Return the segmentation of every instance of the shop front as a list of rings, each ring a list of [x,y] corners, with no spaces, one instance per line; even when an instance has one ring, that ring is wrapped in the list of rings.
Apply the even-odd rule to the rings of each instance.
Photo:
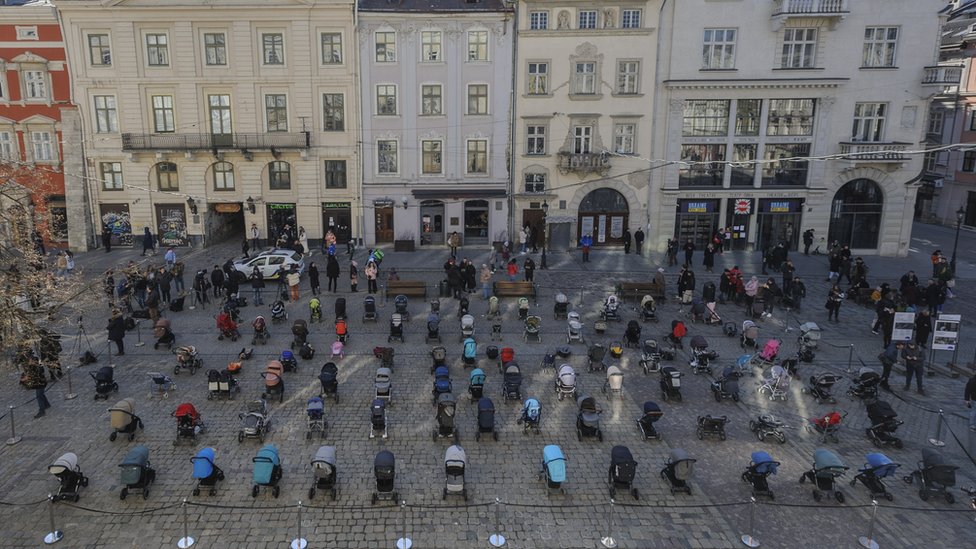
[[[439,200],[425,200],[420,203],[420,208],[421,224],[420,228],[421,240],[421,245],[441,245],[445,244],[445,231],[444,227],[445,213],[445,206],[443,202]]]
[[[769,198],[758,200],[756,249],[763,250],[783,242],[787,243],[790,250],[796,250],[801,233],[804,198]]]
[[[157,245],[160,247],[175,247],[186,246],[188,243],[186,213],[186,204],[182,203],[164,204],[156,203],[155,208],[157,231]]]
[[[351,203],[347,202],[326,202],[322,204],[322,220],[323,234],[329,231],[333,233],[337,241],[340,245],[348,243],[352,238],[352,218]]]
[[[463,241],[465,245],[477,245],[489,243],[489,220],[488,216],[489,210],[489,202],[486,200],[469,200],[464,202],[464,224]]]
[[[711,241],[712,236],[719,229],[720,205],[720,199],[678,199],[675,233],[680,243],[684,243],[691,239],[698,249],[704,249]]]
[[[268,234],[269,243],[273,244],[283,237],[286,240],[292,240],[297,237],[298,226],[296,212],[296,205],[293,203],[268,203],[266,207]]]
[[[751,232],[750,226],[755,208],[755,198],[732,198],[727,200],[726,209],[726,214],[724,227],[730,229],[731,237],[731,250],[747,250],[749,239]]]

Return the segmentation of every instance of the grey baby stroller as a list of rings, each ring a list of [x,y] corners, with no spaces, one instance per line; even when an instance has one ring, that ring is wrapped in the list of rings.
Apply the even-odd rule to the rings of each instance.
[[[888,457],[880,453],[870,453],[865,456],[866,462],[850,482],[851,486],[855,486],[858,481],[868,488],[871,494],[872,499],[879,497],[884,497],[889,501],[893,501],[893,495],[888,491],[883,479],[894,475],[900,464],[892,462]]]
[[[580,315],[575,312],[567,314],[567,343],[575,343],[573,342],[585,343],[583,332],[583,326],[580,320]]]
[[[819,326],[814,322],[807,322],[800,325],[800,334],[798,337],[798,342],[799,348],[797,354],[798,359],[804,362],[812,362],[815,357],[815,353],[822,335]]]
[[[446,499],[448,495],[459,495],[467,502],[467,491],[465,485],[465,476],[466,454],[463,448],[455,443],[446,450],[444,459],[446,480],[442,495],[442,500]]]
[[[336,448],[333,446],[321,446],[316,452],[311,464],[313,472],[314,481],[308,492],[309,499],[313,499],[317,491],[321,490],[329,493],[332,500],[335,500],[337,496],[337,471]]]
[[[730,399],[735,402],[739,402],[739,383],[740,371],[733,365],[724,367],[721,377],[711,383],[711,390],[716,401],[720,402],[724,399]]]
[[[836,454],[824,448],[815,449],[813,468],[802,475],[799,480],[801,484],[808,480],[814,484],[813,497],[818,502],[822,500],[825,494],[829,498],[833,497],[839,504],[844,502],[844,494],[836,488],[836,479],[845,474],[848,469]]]
[[[557,320],[561,318],[565,319],[568,318],[569,306],[568,297],[562,293],[558,293],[555,295],[554,314],[554,320]]]
[[[533,315],[526,318],[524,324],[524,331],[523,338],[526,343],[531,339],[538,342],[541,342],[541,332],[540,334],[542,320],[540,316]]]
[[[437,398],[436,426],[433,431],[432,438],[435,443],[440,438],[452,438],[454,443],[457,444],[459,440],[459,432],[456,426],[456,401],[452,393],[440,393]]]
[[[677,448],[672,450],[666,463],[660,474],[661,478],[669,481],[671,494],[673,495],[679,492],[683,492],[692,495],[692,489],[688,482],[692,476],[694,467],[695,459],[691,458],[687,452],[682,449]]]
[[[256,400],[248,403],[246,411],[239,414],[240,424],[240,428],[238,434],[238,441],[243,442],[245,438],[257,438],[262,443],[269,427],[269,420],[267,417],[267,406],[265,400]]]
[[[374,474],[376,485],[376,489],[372,495],[371,503],[375,505],[380,500],[389,500],[395,502],[399,500],[398,494],[395,490],[395,457],[392,452],[384,450],[378,453],[374,460]]]
[[[646,322],[648,321],[657,322],[658,318],[656,314],[656,304],[654,298],[650,295],[645,295],[641,300],[639,312],[640,312],[641,321]]]
[[[128,452],[120,464],[120,483],[124,485],[120,493],[120,499],[124,500],[131,490],[141,490],[143,499],[147,499],[150,492],[149,488],[155,479],[155,471],[152,467],[149,458],[149,449],[145,446],[141,445],[133,448]]]
[[[594,344],[589,347],[587,354],[588,360],[587,372],[591,372],[606,369],[606,365],[604,361],[607,353],[607,348],[602,344]]]
[[[486,397],[481,397],[478,402],[478,414],[477,419],[478,427],[475,438],[479,442],[482,434],[491,434],[493,438],[497,441],[499,436],[495,426],[495,410],[492,400]]]
[[[610,497],[614,498],[618,490],[628,490],[635,500],[639,499],[639,490],[633,486],[636,471],[637,463],[634,459],[629,449],[625,446],[618,445],[613,447],[611,451],[611,461],[608,473],[608,480]]]
[[[426,326],[427,330],[425,338],[425,343],[430,344],[428,343],[434,342],[441,343],[442,341],[439,332],[439,315],[433,312],[428,315]]]
[[[503,376],[503,396],[505,400],[521,400],[521,389],[522,377],[519,366],[516,362],[512,361],[506,367]]]
[[[371,439],[375,437],[377,433],[381,434],[382,438],[386,439],[388,436],[388,424],[386,410],[386,401],[382,399],[374,399],[371,404],[370,409],[370,429],[369,438]]]
[[[388,337],[388,343],[392,342],[395,340],[401,343],[404,343],[403,326],[405,318],[403,314],[399,313],[395,313],[391,315],[389,336]]]
[[[459,342],[463,342],[466,338],[473,338],[475,333],[475,328],[474,324],[475,320],[473,315],[465,314],[460,318],[460,329]]]
[[[77,502],[80,500],[79,488],[88,486],[89,480],[82,472],[78,463],[77,455],[69,452],[64,454],[48,466],[48,471],[59,479],[59,489],[57,494],[52,497],[54,502],[63,500]]]
[[[603,309],[601,312],[601,318],[606,321],[616,321],[618,322],[622,320],[619,311],[619,300],[616,295],[611,294],[607,298],[604,304]]]
[[[917,469],[903,479],[910,485],[917,480],[919,484],[919,497],[924,501],[933,496],[943,496],[948,503],[955,503],[954,495],[948,490],[956,484],[955,473],[958,467],[947,463],[942,454],[933,449],[922,448],[922,459],[918,464]]]
[[[680,378],[684,375],[672,366],[665,366],[660,369],[660,387],[663,400],[667,401],[672,399],[679,402],[682,400],[681,389],[681,383]]]
[[[725,426],[729,421],[728,416],[716,416],[707,415],[703,416],[698,416],[696,431],[696,435],[701,441],[706,436],[716,436],[721,440],[726,440],[726,435]]]
[[[769,487],[768,482],[768,476],[776,474],[780,463],[776,461],[765,451],[756,451],[751,454],[751,460],[746,470],[742,475],[742,479],[752,485],[752,497],[766,496],[772,500],[776,497]]]
[[[655,439],[660,439],[661,436],[653,425],[663,417],[663,412],[655,402],[648,401],[643,404],[643,415],[636,420],[641,432],[642,440]]]
[[[374,380],[375,398],[384,400],[388,402],[388,404],[392,404],[392,370],[385,367],[381,367],[376,370]]]
[[[641,352],[640,366],[641,366],[645,375],[656,372],[660,369],[661,353],[657,341],[652,339],[643,341]]]
[[[582,441],[584,437],[594,437],[603,442],[603,434],[600,425],[600,417],[602,413],[602,409],[598,406],[594,398],[585,395],[579,397],[577,400],[579,410],[577,415],[576,428],[578,441]]]
[[[559,369],[555,381],[555,391],[557,395],[557,399],[561,401],[566,397],[573,399],[577,398],[577,376],[573,368],[568,364],[562,364]]]
[[[759,327],[753,320],[745,320],[742,324],[740,338],[740,346],[744,349],[748,348],[755,349],[757,348],[759,335]]]

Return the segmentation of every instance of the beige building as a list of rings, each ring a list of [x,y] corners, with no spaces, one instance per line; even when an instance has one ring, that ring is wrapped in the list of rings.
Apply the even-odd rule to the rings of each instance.
[[[331,226],[341,242],[359,235],[356,220],[359,216],[357,46],[354,34],[354,1],[256,0],[165,0],[64,0],[57,3],[63,23],[75,98],[83,115],[86,139],[84,144],[96,226],[111,228],[117,243],[124,244],[141,235],[145,225],[158,232],[162,245],[202,244],[247,233],[254,222],[260,229],[262,238],[275,237],[288,227],[302,226],[314,242]]]

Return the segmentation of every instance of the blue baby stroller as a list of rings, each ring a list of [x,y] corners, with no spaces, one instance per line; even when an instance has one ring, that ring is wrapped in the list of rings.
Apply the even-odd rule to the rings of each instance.
[[[297,360],[294,355],[292,351],[288,350],[284,350],[281,354],[279,361],[282,366],[283,372],[297,372],[298,364]]]
[[[217,495],[217,483],[224,480],[224,473],[215,463],[215,452],[213,448],[207,447],[200,450],[195,456],[190,459],[193,465],[192,475],[193,479],[197,481],[197,485],[192,492],[193,496],[199,496],[203,488],[209,489],[209,495],[213,496]]]
[[[439,332],[439,315],[432,311],[427,318],[427,333],[425,337],[425,343],[429,344],[433,341],[438,343],[442,342]]]
[[[836,489],[835,485],[837,477],[842,476],[848,469],[836,454],[824,448],[819,448],[814,451],[814,465],[812,469],[804,473],[800,478],[800,484],[807,480],[815,484],[812,494],[816,501],[821,501],[825,492],[829,499],[831,495],[838,503],[843,503],[845,498],[843,493]]]
[[[310,499],[314,498],[317,489],[329,492],[332,499],[335,500],[337,495],[337,485],[336,448],[333,446],[321,446],[317,451],[311,463],[313,470],[314,480],[313,484],[308,493]]]
[[[313,433],[318,432],[321,438],[325,438],[327,425],[324,415],[324,402],[321,397],[315,396],[308,399],[306,408],[307,420],[307,426],[306,439],[311,439]]]
[[[437,404],[439,395],[452,392],[452,383],[450,377],[449,369],[446,367],[439,367],[435,369],[432,393],[432,404]]]
[[[124,486],[120,493],[120,499],[124,500],[131,489],[142,491],[143,499],[147,499],[149,494],[149,486],[155,481],[155,471],[152,467],[149,460],[149,450],[146,446],[140,445],[129,451],[119,466],[121,470],[120,475],[120,481]]]
[[[851,486],[855,486],[859,480],[871,493],[872,499],[879,497],[884,497],[889,501],[893,501],[893,495],[888,491],[882,479],[889,476],[893,476],[900,464],[894,463],[885,455],[881,453],[870,453],[865,456],[866,462],[850,482]]]
[[[471,367],[475,366],[477,357],[477,345],[475,340],[469,337],[463,341],[463,362],[466,367]]]
[[[542,468],[539,475],[540,480],[545,477],[548,496],[556,493],[565,494],[565,491],[561,484],[566,481],[566,460],[559,446],[555,445],[546,445],[543,450]]]
[[[469,383],[468,392],[472,401],[473,402],[483,397],[483,391],[486,378],[484,371],[480,368],[476,368],[471,371],[469,378]]]
[[[663,412],[655,402],[651,401],[646,401],[643,405],[643,415],[636,420],[641,432],[643,440],[652,439],[660,439],[661,435],[655,430],[654,423],[660,420],[663,416]]]
[[[749,483],[753,486],[752,493],[753,497],[765,496],[772,500],[776,498],[768,485],[768,476],[776,474],[779,462],[774,461],[772,457],[765,451],[752,452],[750,464],[742,475],[742,480]]]
[[[390,500],[395,502],[399,500],[398,494],[395,490],[395,457],[392,452],[384,450],[378,453],[374,460],[374,473],[376,484],[376,491],[373,492],[371,501],[374,506],[379,499]]]
[[[481,433],[491,433],[496,442],[499,437],[498,433],[495,427],[495,410],[493,402],[488,397],[481,397],[478,402],[478,428],[475,435],[476,441],[480,441]]]
[[[251,491],[252,497],[257,497],[261,487],[271,487],[273,497],[278,498],[280,494],[280,488],[278,484],[282,476],[282,468],[278,450],[276,446],[272,445],[266,445],[258,451],[257,455],[252,459],[254,466],[252,479],[254,484]]]
[[[527,398],[524,403],[521,415],[517,423],[523,425],[523,434],[533,430],[540,435],[541,413],[541,406],[538,400],[531,398]]]

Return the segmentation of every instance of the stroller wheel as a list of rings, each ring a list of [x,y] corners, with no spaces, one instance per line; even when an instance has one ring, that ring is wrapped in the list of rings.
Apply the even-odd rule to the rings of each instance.
[[[837,502],[840,503],[844,503],[845,499],[844,495],[841,491],[836,491],[834,495]]]
[[[174,367],[174,375],[178,375],[180,371],[180,365],[179,367],[178,365]]]
[[[371,504],[374,505],[376,504],[377,500],[377,495],[374,493],[371,497]]]
[[[853,487],[855,486],[857,481],[855,477],[854,479],[851,480],[849,484]]]
[[[447,494],[447,490],[445,487],[442,492],[442,500],[446,500]]]
[[[821,492],[815,490],[812,492],[814,500],[818,502],[822,500],[822,496]]]
[[[223,335],[219,335],[218,338],[219,341],[221,341],[225,338],[224,337]]]
[[[780,444],[785,444],[786,440],[786,438],[785,433],[777,433],[776,436]]]
[[[928,492],[924,489],[920,489],[919,492],[919,496],[922,501],[927,501],[929,497],[929,496]]]
[[[330,494],[331,499],[334,500],[337,498],[337,490],[336,488],[332,488]]]
[[[480,441],[480,432],[476,432],[476,433],[475,437],[476,441]]]
[[[611,499],[612,498],[614,498],[616,494],[615,488],[611,487],[610,487],[609,491]]]
[[[149,493],[149,489],[147,488],[145,488],[142,493],[143,497],[144,500],[148,499]]]
[[[699,429],[696,429],[696,435],[699,440],[703,440],[704,434],[703,430],[701,428],[697,428]]]
[[[799,483],[802,484],[806,481],[806,474],[802,475],[801,476],[799,479]]]
[[[209,490],[209,495],[211,496],[215,496],[217,495],[217,491],[216,488],[213,488]]]
[[[952,493],[946,492],[945,497],[946,502],[952,505],[955,501],[954,495]]]
[[[717,391],[713,391],[713,395],[715,399],[716,402],[721,402],[722,398],[721,394]]]
[[[120,493],[120,500],[125,500],[128,494],[128,488],[123,488],[121,492]]]
[[[225,478],[224,474],[222,471],[218,473],[218,477],[217,477],[219,481],[223,481]]]
[[[895,439],[894,444],[895,448],[899,449],[903,448],[903,441],[902,443],[901,439]]]
[[[435,442],[437,441],[438,435],[438,431],[435,429],[433,432],[432,436],[432,440]]]
[[[603,440],[603,436],[602,431],[598,431],[597,436],[598,434],[598,439],[601,443]]]
[[[638,489],[634,488],[633,490],[632,488],[632,494],[635,500],[639,500],[640,499],[640,495]]]
[[[128,438],[130,442],[134,440],[135,436],[135,433],[133,432],[128,435]]]
[[[750,420],[749,423],[749,427],[751,431],[756,432],[757,430],[757,425],[755,421],[754,420]]]
[[[83,477],[80,483],[82,487],[86,487],[89,485],[89,481],[88,477]]]
[[[577,431],[577,435],[578,441],[582,441],[582,433],[579,431]]]
[[[244,434],[242,431],[238,433],[238,440],[239,442],[243,442],[244,438]]]
[[[272,492],[273,497],[277,499],[279,497],[280,493],[280,487],[276,486],[274,486]]]
[[[252,488],[251,493],[252,498],[256,498],[259,492],[259,486],[255,484]]]
[[[117,434],[118,433],[114,432],[109,435],[109,440],[111,441],[115,441],[117,438]]]
[[[889,501],[893,501],[893,496],[891,493],[887,492],[885,492],[884,497]]]
[[[719,436],[720,440],[726,440],[726,433],[723,431],[719,433]]]
[[[159,346],[159,343],[158,342],[154,344],[154,350],[158,350]]]

